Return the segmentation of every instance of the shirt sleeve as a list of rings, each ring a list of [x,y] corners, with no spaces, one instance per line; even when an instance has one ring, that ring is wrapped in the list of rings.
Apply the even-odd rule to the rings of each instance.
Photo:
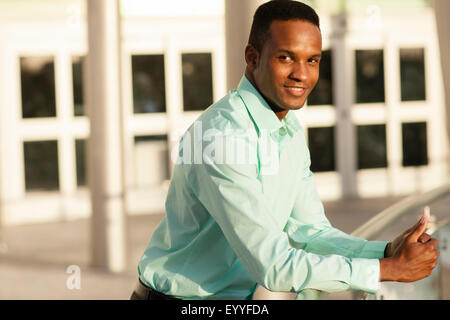
[[[308,252],[324,255],[335,254],[344,256],[349,258],[349,263],[352,265],[354,286],[364,288],[365,291],[372,292],[376,291],[378,287],[379,271],[379,263],[378,259],[383,258],[385,249],[388,242],[380,241],[370,241],[349,235],[331,226],[330,222],[325,215],[323,206],[314,183],[314,176],[308,169],[308,172],[298,184],[299,190],[290,218],[289,218],[284,230],[288,234],[291,246],[298,249],[302,249]]]
[[[226,238],[238,257],[254,280],[269,290],[285,292],[299,292],[308,288],[329,292],[341,291],[349,289],[362,290],[372,292],[377,290],[379,271],[378,260],[351,258],[336,254],[321,254],[307,251],[303,248],[296,249],[290,245],[288,235],[283,229],[284,227],[269,210],[270,206],[266,203],[261,184],[257,177],[257,166],[252,164],[221,164],[207,158],[204,153],[204,164],[181,164],[186,167],[186,178],[194,194],[219,225]]]

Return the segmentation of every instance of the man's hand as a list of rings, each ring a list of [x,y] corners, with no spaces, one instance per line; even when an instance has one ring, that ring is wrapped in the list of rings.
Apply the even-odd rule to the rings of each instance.
[[[436,249],[438,241],[428,235],[422,236],[426,228],[428,221],[428,216],[423,214],[421,220],[415,225],[395,240],[387,250],[387,253],[392,255],[386,258],[380,260],[380,281],[391,281],[410,282],[422,279],[430,275],[437,263],[440,251]]]
[[[421,219],[413,226],[407,230],[402,234],[396,238],[393,242],[388,243],[386,247],[384,257],[387,258],[395,256],[398,252],[404,243],[407,237],[415,230],[419,227],[422,219]],[[422,243],[426,243],[427,242],[431,239],[430,235],[424,232],[423,232],[418,239],[418,242]],[[427,218],[428,220],[428,215]]]

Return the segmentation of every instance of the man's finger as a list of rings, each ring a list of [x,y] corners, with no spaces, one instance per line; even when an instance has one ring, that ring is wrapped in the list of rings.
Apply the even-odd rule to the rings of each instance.
[[[416,229],[413,231],[411,233],[408,238],[409,240],[413,242],[417,242],[420,236],[425,232],[428,222],[428,214],[424,213],[421,218],[421,219],[417,225]]]
[[[421,224],[421,220],[423,219],[419,219],[415,224],[404,232],[405,235],[407,236],[412,232],[418,228]]]
[[[439,242],[437,239],[433,238],[426,244],[426,245],[430,246],[434,248],[436,248],[438,246]]]
[[[422,218],[418,220],[411,228],[407,229],[404,233],[405,236],[409,236],[409,234],[415,230],[420,226],[422,222]],[[429,206],[425,206],[424,208],[424,212],[423,214],[427,215],[428,219],[430,216],[430,210]]]
[[[418,239],[418,242],[423,243],[424,243],[428,242],[431,238],[432,237],[428,234],[426,233],[424,233],[420,235]]]

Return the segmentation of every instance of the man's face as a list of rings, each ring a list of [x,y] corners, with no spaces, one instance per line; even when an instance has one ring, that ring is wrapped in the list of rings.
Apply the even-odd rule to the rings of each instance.
[[[321,56],[322,44],[321,33],[317,26],[309,22],[301,20],[274,20],[270,27],[270,36],[259,53],[254,48],[254,65],[248,63],[251,58],[246,51],[247,64],[257,88],[271,106],[275,112],[300,109],[304,104],[308,96],[314,87],[319,77],[319,64]]]

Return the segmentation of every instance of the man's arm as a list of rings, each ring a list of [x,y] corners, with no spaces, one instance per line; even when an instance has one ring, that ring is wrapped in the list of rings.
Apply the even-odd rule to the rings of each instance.
[[[385,257],[384,252],[388,243],[383,241],[368,241],[364,239],[352,236],[337,229],[332,226],[326,216],[314,182],[314,175],[307,169],[307,173],[298,183],[297,197],[290,217],[285,228],[285,230],[289,236],[292,247],[305,249],[306,251],[321,254],[337,254],[352,258],[362,258],[377,259]]]
[[[311,172],[298,183],[300,187],[297,200],[290,218],[285,229],[290,238],[291,246],[301,248],[307,251],[322,254],[338,254],[353,258],[360,258],[379,259],[380,265],[380,281],[401,281],[408,282],[418,280],[428,276],[436,265],[439,251],[435,249],[437,245],[437,240],[430,237],[425,231],[428,218],[424,215],[423,220],[404,232],[392,242],[369,241],[349,235],[332,227],[325,215],[322,204],[317,194]]]

